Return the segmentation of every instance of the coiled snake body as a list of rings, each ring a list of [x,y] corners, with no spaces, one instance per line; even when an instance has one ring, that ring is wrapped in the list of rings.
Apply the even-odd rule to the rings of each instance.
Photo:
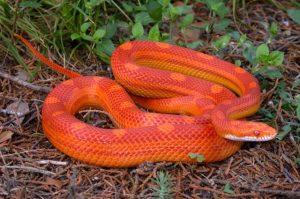
[[[260,103],[260,89],[256,79],[245,70],[215,57],[191,50],[163,43],[147,41],[135,41],[126,43],[118,47],[113,54],[111,60],[112,68],[116,81],[104,77],[84,76],[64,68],[52,62],[39,53],[27,40],[16,34],[42,62],[43,62],[55,70],[62,73],[71,78],[57,86],[47,97],[44,103],[42,113],[43,119],[42,123],[45,134],[54,146],[66,154],[79,160],[95,165],[111,167],[125,167],[134,166],[147,161],[180,161],[189,162],[196,161],[189,157],[190,152],[203,155],[206,163],[222,160],[234,154],[240,147],[243,141],[266,141],[274,138],[276,131],[264,123],[236,120],[253,114],[258,110]],[[118,129],[102,129],[91,126],[75,118],[73,114],[86,107],[95,107],[100,108],[108,112]],[[137,108],[134,101],[142,106],[161,113],[152,113],[144,112]],[[166,113],[177,113],[185,115],[164,114]],[[131,96],[126,92],[130,92]]]

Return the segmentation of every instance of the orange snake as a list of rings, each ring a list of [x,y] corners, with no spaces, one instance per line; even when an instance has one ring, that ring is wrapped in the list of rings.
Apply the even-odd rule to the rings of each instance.
[[[196,161],[188,156],[191,152],[203,155],[206,162],[220,161],[234,154],[241,146],[243,141],[265,141],[273,139],[277,131],[264,123],[241,120],[236,120],[253,114],[258,110],[260,103],[260,89],[256,79],[245,70],[215,57],[188,49],[163,43],[147,41],[136,41],[128,42],[119,46],[112,55],[111,62],[112,70],[116,81],[104,77],[88,76],[82,76],[76,72],[70,71],[54,63],[42,55],[25,39],[19,35],[15,35],[43,62],[55,70],[73,79],[65,81],[52,90],[44,102],[42,113],[43,118],[42,123],[45,134],[55,147],[66,154],[74,158],[90,164],[108,167],[126,167],[135,166],[146,161],[175,161],[191,162]],[[118,129],[102,129],[87,124],[75,118],[74,114],[85,107],[94,107],[103,109],[109,114]],[[141,111],[134,102],[152,110],[164,113],[151,113]]]

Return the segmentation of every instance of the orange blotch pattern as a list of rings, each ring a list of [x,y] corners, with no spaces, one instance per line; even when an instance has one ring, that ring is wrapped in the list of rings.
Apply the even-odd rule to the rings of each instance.
[[[70,124],[71,125],[73,129],[80,130],[86,127],[86,124],[82,122],[77,122]]]
[[[132,102],[128,101],[124,101],[126,102],[122,102],[120,105],[120,109],[122,110],[128,108],[134,107],[135,106]]]
[[[196,55],[200,58],[202,58],[208,60],[213,60],[214,58],[214,57],[203,53],[197,52]]]
[[[116,137],[121,138],[126,134],[126,130],[122,129],[113,129],[112,132]]]
[[[63,85],[72,86],[74,85],[74,81],[72,80],[68,80],[64,82],[63,81]]]
[[[119,85],[117,84],[114,85],[112,85],[109,89],[109,91],[113,92],[114,91],[120,91],[124,89]]]
[[[123,50],[128,50],[132,49],[132,43],[128,42],[123,44],[118,48],[121,48]]]
[[[256,82],[250,82],[248,86],[250,88],[256,88],[258,86]]]
[[[47,104],[51,104],[60,103],[61,102],[58,98],[54,97],[47,97],[45,103]]]
[[[216,85],[212,85],[210,89],[212,93],[216,94],[222,92],[223,91],[223,87],[219,85],[215,84]]]
[[[126,69],[133,71],[134,70],[138,70],[140,67],[136,64],[130,63],[126,63],[125,66]]]
[[[155,45],[159,47],[160,48],[164,49],[169,48],[172,46],[166,43],[156,42],[155,41]]]
[[[243,69],[239,67],[235,67],[234,71],[237,73],[242,74],[246,73],[247,72]]]
[[[189,124],[193,124],[195,122],[195,118],[187,116],[183,116],[183,119],[185,123]]]
[[[162,124],[157,127],[159,131],[163,132],[164,133],[168,133],[172,132],[175,128],[174,125],[173,125],[169,123],[166,123]]]
[[[55,111],[57,112],[53,112],[52,115],[54,117],[59,116],[67,112],[63,111]]]
[[[225,118],[225,116],[223,112],[219,111],[215,112],[216,117],[221,120]]]
[[[186,76],[183,75],[179,73],[171,73],[170,76],[170,78],[176,81],[181,81],[181,82],[186,80]]]

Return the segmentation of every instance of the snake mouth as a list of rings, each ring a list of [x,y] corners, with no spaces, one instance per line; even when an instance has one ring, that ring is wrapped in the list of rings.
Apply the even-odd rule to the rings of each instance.
[[[228,135],[230,134],[226,135],[225,134],[224,138],[235,141],[240,141],[257,142],[262,142],[269,141],[275,138],[276,136],[276,134],[268,136],[262,136],[258,137],[254,136],[246,136],[240,137],[232,135]]]

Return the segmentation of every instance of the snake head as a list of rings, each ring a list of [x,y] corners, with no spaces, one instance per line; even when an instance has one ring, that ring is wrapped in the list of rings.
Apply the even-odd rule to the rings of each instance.
[[[268,141],[274,139],[277,134],[277,130],[264,123],[258,122],[238,121],[232,121],[233,125],[235,128],[235,130],[232,130],[232,133],[228,133],[223,136],[227,139],[229,139],[235,141]]]

